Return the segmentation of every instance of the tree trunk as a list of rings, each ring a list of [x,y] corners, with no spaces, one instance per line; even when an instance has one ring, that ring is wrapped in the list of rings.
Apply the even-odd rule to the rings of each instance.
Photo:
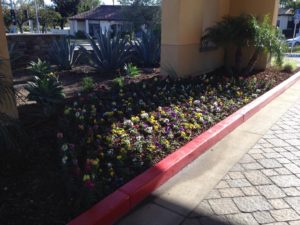
[[[239,76],[241,71],[242,57],[242,46],[237,46],[236,52],[235,55],[235,71],[237,76]]]
[[[60,27],[62,31],[64,28],[64,19],[61,19],[60,23]]]
[[[224,60],[223,58],[224,62],[224,67],[227,73],[230,73],[228,74],[232,75],[232,70],[229,64],[229,60],[228,47],[226,47],[228,46],[224,47]]]
[[[256,48],[256,49],[249,61],[244,73],[244,75],[248,76],[253,70],[257,62],[262,51],[262,49],[260,48]]]
[[[18,27],[19,27],[20,33],[23,33],[23,27],[22,29],[23,24],[21,23],[17,23]]]

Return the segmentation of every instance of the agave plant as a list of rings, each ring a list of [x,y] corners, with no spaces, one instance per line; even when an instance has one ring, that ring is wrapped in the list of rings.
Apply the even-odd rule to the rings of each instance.
[[[31,71],[33,75],[41,78],[47,76],[51,71],[50,65],[45,61],[42,61],[39,57],[37,61],[37,62],[32,61],[30,64],[31,68],[30,66],[30,71]]]
[[[145,67],[154,67],[159,65],[160,59],[160,51],[161,47],[160,40],[152,31],[148,31],[146,32],[142,31],[142,35],[141,38],[134,41],[134,48],[136,55],[136,57],[139,63],[140,64]]]
[[[136,67],[138,66],[136,66],[131,63],[127,64],[125,64],[124,69],[125,72],[127,76],[134,77],[139,75],[140,73],[139,69]]]
[[[50,61],[54,63],[56,66],[57,64],[59,68],[63,70],[69,70],[77,63],[78,59],[81,56],[78,53],[76,57],[76,50],[77,46],[76,43],[71,43],[70,38],[65,38],[58,41],[56,39],[51,45],[51,47],[49,53]]]
[[[115,34],[113,38],[110,33],[111,32],[105,31],[100,31],[96,36],[96,41],[91,36],[87,35],[90,43],[93,49],[93,53],[89,53],[84,47],[79,48],[90,57],[93,63],[93,66],[103,72],[110,73],[114,73],[118,70],[122,70],[125,64],[132,56],[132,46],[127,38],[122,38],[120,34]]]
[[[45,78],[41,78],[37,76],[35,76],[33,82],[28,82],[28,87],[27,85],[26,89],[29,93],[28,97],[27,95],[28,100],[35,101],[39,104],[43,106],[52,105],[58,104],[62,102],[64,98],[63,88],[55,77],[53,77],[49,76]]]

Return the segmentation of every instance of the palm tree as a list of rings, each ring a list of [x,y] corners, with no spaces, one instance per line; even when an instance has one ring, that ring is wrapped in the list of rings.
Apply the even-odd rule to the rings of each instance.
[[[277,64],[282,64],[283,58],[283,53],[285,45],[283,40],[278,30],[272,25],[270,20],[268,16],[267,17],[266,15],[261,23],[254,17],[251,18],[251,26],[254,30],[254,34],[253,39],[251,45],[255,47],[255,50],[252,56],[249,61],[247,66],[244,72],[246,74],[244,75],[249,75],[253,70],[259,58],[264,52],[268,53],[273,54],[275,55]]]
[[[4,153],[2,151],[10,149],[16,149],[18,146],[18,141],[23,134],[22,130],[18,121],[12,118],[6,114],[0,111],[0,144],[1,148],[0,149],[0,153]],[[8,82],[4,74],[0,72],[0,105],[7,104],[17,104],[15,103],[14,94],[14,90],[12,84]],[[0,64],[2,64],[4,60],[0,59]]]
[[[242,48],[247,45],[247,44],[253,37],[253,31],[249,25],[250,17],[249,15],[241,15],[237,17],[228,16],[223,18],[222,21],[218,22],[213,26],[207,29],[204,36],[203,35],[202,41],[211,41],[216,45],[224,49],[224,64],[227,71],[232,73],[231,69],[229,65],[229,49],[232,45],[236,47],[235,58],[235,71],[238,75],[241,69],[242,55]]]
[[[4,74],[0,72],[0,104],[4,104],[4,100],[9,101],[9,103],[15,104],[15,101],[13,97],[11,96],[14,96],[14,91],[12,86],[7,80]],[[2,61],[4,60],[0,59],[0,65],[4,62]]]
[[[224,54],[223,58],[224,60],[224,64],[227,71],[231,73],[231,70],[229,64],[229,47],[232,41],[232,34],[231,17],[224,17],[222,21],[217,22],[214,26],[207,28],[204,35],[201,40],[202,45],[203,44],[211,42],[217,46],[223,48]]]

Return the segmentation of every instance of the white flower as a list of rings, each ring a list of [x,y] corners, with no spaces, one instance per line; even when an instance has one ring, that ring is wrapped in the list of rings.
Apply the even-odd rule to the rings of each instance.
[[[201,101],[200,100],[196,100],[192,103],[195,105],[200,106],[201,105]]]
[[[138,160],[135,158],[133,158],[132,161],[135,162]]]
[[[147,113],[142,113],[141,116],[142,119],[148,119],[149,118],[149,114]]]
[[[67,144],[63,144],[61,148],[62,151],[67,151],[68,149],[68,145]]]
[[[218,102],[214,102],[213,104],[216,108],[218,106]]]
[[[145,104],[143,100],[141,99],[140,98],[139,103],[140,105],[144,105]]]
[[[173,137],[174,139],[174,136],[172,132],[171,131],[168,135],[168,137],[172,139]]]
[[[111,150],[108,150],[107,154],[108,152],[108,155],[113,155],[114,154],[114,150],[113,149],[109,149]]]
[[[86,109],[84,109],[83,108],[82,113],[86,113]]]
[[[75,115],[77,118],[80,117],[80,112],[76,112]]]
[[[67,163],[68,157],[66,156],[65,155],[62,159],[62,163],[65,164]]]
[[[129,127],[133,127],[134,125],[134,123],[130,120],[125,120],[124,123],[125,126]]]
[[[137,136],[136,139],[137,141],[141,141],[143,137],[141,136]]]
[[[145,127],[145,132],[149,134],[152,134],[153,130],[153,127],[147,127],[146,129]]]
[[[111,168],[112,166],[112,164],[111,163],[107,163],[107,167]]]
[[[112,102],[112,105],[115,106],[118,104],[116,102]]]
[[[166,118],[162,121],[165,123],[169,123],[169,119]]]
[[[75,101],[73,104],[73,106],[77,106],[78,104],[79,103]]]
[[[201,109],[197,107],[195,109],[196,112],[201,112]]]

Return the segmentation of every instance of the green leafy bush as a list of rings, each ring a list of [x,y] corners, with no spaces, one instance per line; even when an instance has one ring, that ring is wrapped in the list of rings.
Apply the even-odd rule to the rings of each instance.
[[[290,73],[294,72],[297,68],[297,64],[296,62],[291,60],[288,60],[284,62],[282,66],[282,70],[286,72]]]
[[[29,93],[27,97],[29,101],[36,101],[38,105],[42,106],[43,112],[43,116],[48,117],[53,115],[56,114],[59,107],[63,102],[64,98],[63,88],[57,78],[52,74],[49,74],[45,76],[41,78],[42,77],[35,76],[33,82],[28,82],[27,86],[25,88]]]
[[[60,69],[65,70],[70,70],[76,63],[80,55],[81,54],[77,54],[77,56],[75,56],[76,52],[76,47],[78,46],[74,43],[72,44],[69,38],[65,38],[63,39],[58,41],[56,40],[51,44],[50,51],[49,50],[50,61],[59,66]]]
[[[50,65],[45,61],[42,61],[39,57],[38,59],[35,63],[33,60],[30,64],[31,68],[30,66],[30,71],[31,71],[33,75],[38,77],[41,78],[48,75],[51,71]]]
[[[140,73],[139,69],[136,67],[138,66],[136,66],[131,63],[127,64],[125,64],[124,69],[125,72],[127,76],[134,77],[139,75]]]
[[[81,83],[83,90],[84,91],[86,92],[91,91],[93,90],[95,85],[94,84],[94,79],[91,77],[84,77],[81,82]]]
[[[144,67],[155,67],[159,65],[160,61],[160,51],[161,47],[160,40],[152,31],[144,32],[143,30],[142,33],[141,39],[138,39],[134,41],[134,49],[136,56],[136,58],[140,65]]]
[[[108,31],[103,32],[101,30],[100,33],[96,35],[96,41],[89,35],[88,36],[89,41],[93,49],[93,53],[88,52],[83,46],[81,49],[85,54],[91,58],[94,67],[98,69],[99,71],[112,74],[119,70],[123,69],[125,63],[129,61],[132,56],[132,46],[126,38],[122,38],[119,34],[114,35],[112,38],[111,35]]]
[[[125,78],[123,77],[118,77],[112,80],[113,84],[114,84],[119,87],[123,87],[125,83]]]
[[[265,16],[262,22],[259,22],[256,18],[252,16],[250,21],[250,25],[253,31],[253,38],[250,43],[250,46],[254,46],[255,50],[246,67],[244,72],[247,76],[252,72],[260,57],[264,53],[268,53],[275,57],[276,64],[280,66],[283,62],[283,54],[286,47],[282,36],[277,28],[273,26],[268,16]]]

